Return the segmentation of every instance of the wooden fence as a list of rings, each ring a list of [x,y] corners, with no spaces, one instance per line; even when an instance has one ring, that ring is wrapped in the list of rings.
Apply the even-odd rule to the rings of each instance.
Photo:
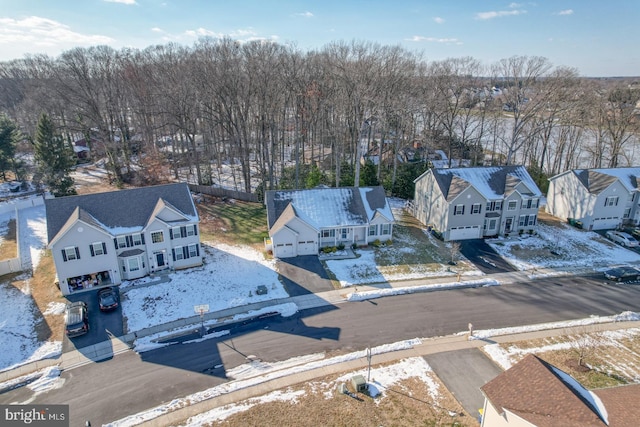
[[[189,190],[195,193],[200,193],[213,196],[230,198],[243,201],[252,202],[260,202],[257,194],[242,192],[220,188],[208,186],[192,184],[188,184]]]

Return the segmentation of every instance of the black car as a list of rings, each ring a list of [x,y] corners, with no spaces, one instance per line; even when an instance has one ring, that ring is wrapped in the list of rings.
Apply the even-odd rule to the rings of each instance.
[[[74,302],[67,305],[65,311],[65,329],[68,337],[74,337],[82,335],[89,331],[89,325],[87,307],[86,303],[81,301],[77,302]]]
[[[616,281],[620,282],[625,281],[636,281],[640,280],[640,270],[634,267],[626,266],[622,266],[620,267],[616,267],[605,271],[604,274],[607,279]]]
[[[117,309],[119,303],[118,292],[116,288],[111,287],[102,288],[98,293],[99,307],[101,311],[109,311]]]

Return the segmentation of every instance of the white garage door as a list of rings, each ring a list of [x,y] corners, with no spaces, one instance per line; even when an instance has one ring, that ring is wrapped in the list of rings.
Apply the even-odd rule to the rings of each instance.
[[[285,244],[276,244],[275,247],[275,256],[278,258],[285,258],[292,257],[296,256],[294,249],[294,245],[291,243],[287,243]]]
[[[593,230],[612,229],[616,228],[621,222],[619,217],[610,217],[604,218],[594,218],[593,223]]]
[[[476,225],[476,226],[457,227],[453,227],[450,229],[449,240],[458,240],[473,239],[480,238],[480,227]]]
[[[317,245],[315,241],[299,241],[298,244],[298,255],[317,255]]]

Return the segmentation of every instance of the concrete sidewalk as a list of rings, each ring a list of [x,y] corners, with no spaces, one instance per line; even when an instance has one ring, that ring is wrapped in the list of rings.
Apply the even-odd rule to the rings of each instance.
[[[243,401],[247,399],[260,396],[278,390],[317,379],[329,375],[333,375],[365,369],[368,365],[367,357],[362,358],[329,365],[269,380],[256,385],[225,394],[182,408],[170,413],[160,416],[139,425],[159,427],[170,425],[179,425],[192,416],[226,405]],[[492,337],[491,340],[469,339],[467,334],[461,334],[425,339],[419,344],[410,349],[374,355],[371,362],[376,365],[413,357],[421,357],[432,354],[483,347],[488,344],[517,342],[565,335],[573,333],[580,334],[587,332],[636,328],[640,327],[640,321],[632,321],[590,325],[530,332]]]

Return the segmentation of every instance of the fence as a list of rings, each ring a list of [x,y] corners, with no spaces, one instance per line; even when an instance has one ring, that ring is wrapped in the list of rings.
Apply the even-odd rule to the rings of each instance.
[[[252,202],[259,202],[259,198],[256,194],[243,192],[208,186],[192,184],[188,184],[189,190],[195,193],[200,193],[218,197],[223,197],[230,198],[243,201]]]

